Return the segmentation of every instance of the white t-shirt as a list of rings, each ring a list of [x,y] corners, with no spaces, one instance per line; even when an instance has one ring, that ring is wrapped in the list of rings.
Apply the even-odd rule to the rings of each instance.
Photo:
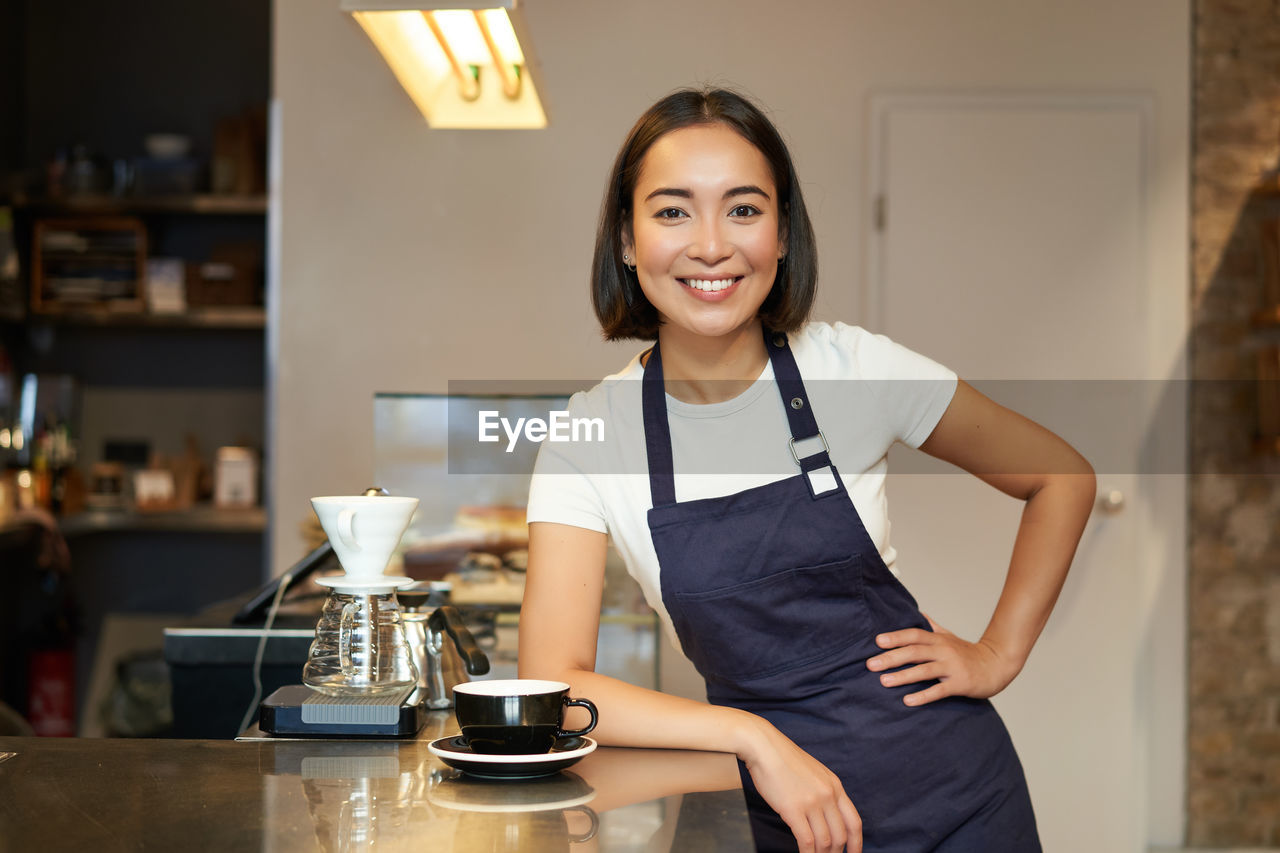
[[[788,337],[818,425],[830,447],[830,456],[863,523],[887,566],[894,571],[896,554],[890,543],[885,484],[888,451],[895,440],[916,448],[931,434],[954,395],[957,379],[953,371],[880,335],[846,324],[810,323]],[[642,414],[641,383],[644,371],[639,353],[621,372],[570,398],[569,418],[598,419],[596,429],[580,429],[578,441],[542,443],[532,480],[527,513],[528,522],[554,522],[607,533],[675,644],[680,647],[661,597],[658,561],[647,524],[647,512],[652,506]],[[729,401],[711,404],[690,404],[665,396],[672,443],[677,502],[724,496],[800,474],[791,452],[789,424],[770,362],[754,384]]]

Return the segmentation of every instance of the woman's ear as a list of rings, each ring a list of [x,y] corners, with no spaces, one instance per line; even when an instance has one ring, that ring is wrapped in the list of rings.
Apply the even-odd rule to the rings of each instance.
[[[778,252],[777,257],[779,261],[783,260],[787,254],[787,250],[789,237],[789,205],[783,207],[783,215],[780,219],[779,223],[778,246]]]
[[[624,226],[621,230],[620,234],[622,253],[628,259],[625,263],[629,266],[634,266],[635,260],[634,242],[631,235],[629,226]]]

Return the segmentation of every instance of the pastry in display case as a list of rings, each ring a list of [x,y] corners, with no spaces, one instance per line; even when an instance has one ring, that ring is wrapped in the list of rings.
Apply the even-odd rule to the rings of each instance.
[[[524,573],[527,563],[528,531],[524,506],[461,506],[447,532],[417,540],[405,550],[402,558],[404,574],[419,580],[442,580],[451,583],[454,603],[519,604],[523,595]]]

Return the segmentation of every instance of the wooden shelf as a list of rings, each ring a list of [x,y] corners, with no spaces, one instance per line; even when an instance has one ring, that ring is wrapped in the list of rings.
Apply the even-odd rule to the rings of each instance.
[[[192,308],[182,314],[160,314],[140,312],[70,311],[39,313],[32,312],[27,317],[28,322],[54,325],[124,328],[238,329],[255,330],[264,329],[266,324],[266,310],[259,306],[224,306]]]
[[[1280,171],[1266,175],[1252,190],[1254,195],[1268,197],[1276,197],[1280,196]]]
[[[1253,444],[1253,449],[1255,454],[1265,456],[1280,457],[1280,436],[1274,436],[1270,437],[1255,437]]]
[[[1276,305],[1261,310],[1255,313],[1252,319],[1255,328],[1280,328],[1280,305]]]
[[[152,197],[80,196],[59,199],[41,198],[19,195],[10,200],[15,209],[50,214],[133,214],[156,213],[205,215],[261,215],[266,213],[268,205],[267,196],[251,196],[199,194],[193,195]]]
[[[143,512],[131,510],[90,510],[59,519],[59,528],[66,537],[105,532],[157,532],[260,533],[266,529],[266,510],[260,507],[241,509],[220,509],[209,506],[198,506],[186,510]]]

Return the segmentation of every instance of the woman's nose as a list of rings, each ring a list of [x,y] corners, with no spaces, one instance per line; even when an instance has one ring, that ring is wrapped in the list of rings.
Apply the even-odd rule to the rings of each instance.
[[[709,265],[713,265],[727,258],[733,252],[725,238],[720,223],[714,220],[709,220],[699,224],[688,252],[691,257]]]

